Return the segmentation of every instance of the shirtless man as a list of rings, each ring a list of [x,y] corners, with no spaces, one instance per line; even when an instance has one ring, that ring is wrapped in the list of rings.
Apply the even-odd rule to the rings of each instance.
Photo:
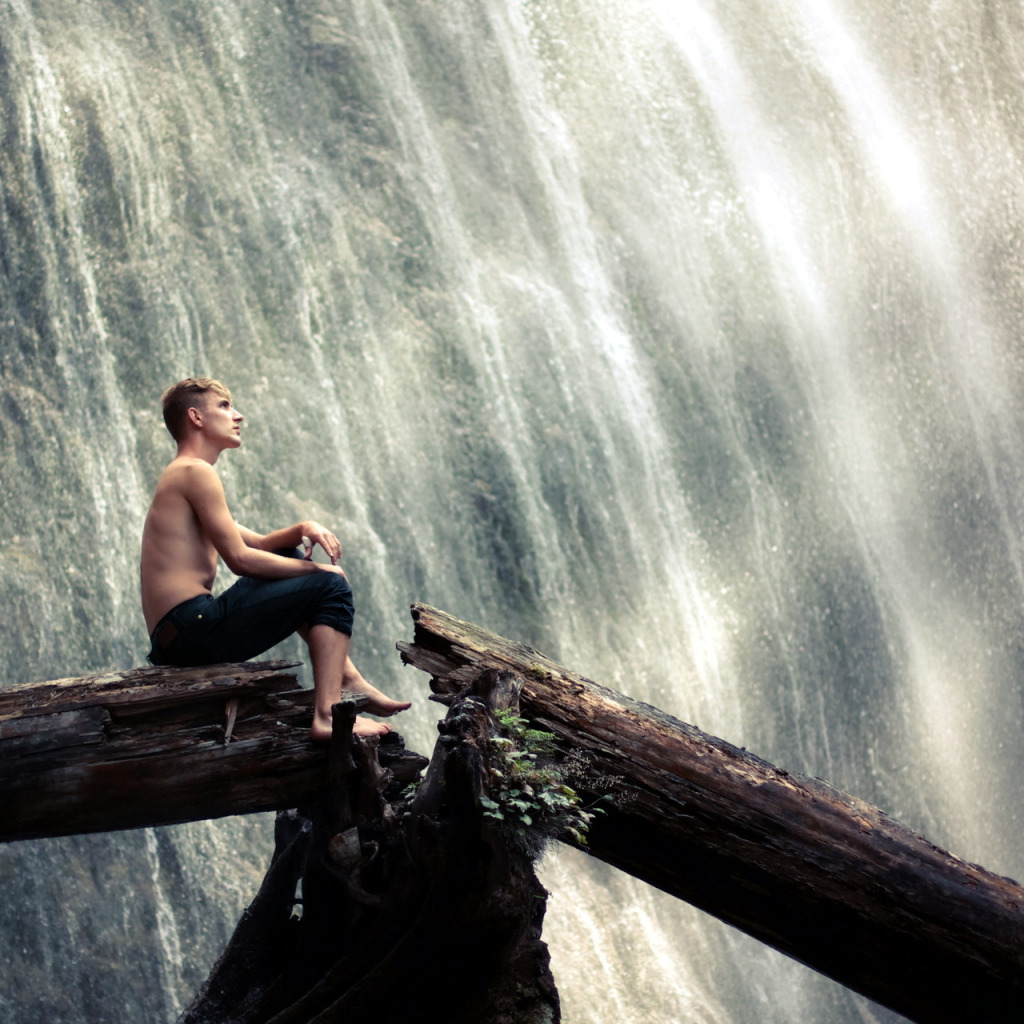
[[[348,657],[353,616],[352,591],[338,560],[342,549],[336,536],[315,521],[304,521],[262,536],[235,523],[227,506],[222,482],[213,467],[222,451],[240,447],[242,416],[233,406],[227,387],[209,378],[189,379],[168,388],[162,399],[165,423],[177,443],[177,454],[160,476],[144,526],[141,557],[141,589],[143,612],[152,643],[150,662],[184,666],[248,660],[296,632],[308,643],[316,692],[311,738],[324,741],[331,736],[333,706],[344,688],[370,697],[369,712],[386,717],[411,706],[388,698],[365,680]],[[216,599],[211,595],[219,556],[240,579]],[[360,716],[355,723],[356,734],[371,735],[389,732],[389,725]],[[332,564],[316,563],[310,556],[318,543]],[[306,544],[304,557],[295,549]]]

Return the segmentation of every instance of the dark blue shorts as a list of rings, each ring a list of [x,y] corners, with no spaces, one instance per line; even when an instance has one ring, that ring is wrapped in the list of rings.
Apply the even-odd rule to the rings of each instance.
[[[192,666],[248,660],[259,655],[305,626],[326,624],[349,636],[352,632],[354,611],[351,588],[346,578],[338,573],[319,573],[275,580],[242,577],[218,597],[202,594],[181,603],[164,616],[153,630],[149,660],[154,665]]]

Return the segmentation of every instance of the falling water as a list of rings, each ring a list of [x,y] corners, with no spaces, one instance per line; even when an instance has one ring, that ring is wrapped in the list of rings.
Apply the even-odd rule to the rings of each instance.
[[[248,422],[245,446],[221,460],[230,501],[240,521],[263,530],[310,515],[336,527],[360,603],[354,649],[374,681],[417,702],[403,724],[410,747],[429,750],[436,718],[423,679],[400,667],[393,644],[411,635],[407,604],[420,599],[540,648],[561,662],[792,769],[820,776],[878,805],[961,856],[1024,879],[1019,843],[1024,485],[1021,434],[1024,196],[1024,15],[1016,4],[820,0],[377,0],[0,0],[0,483],[3,683],[142,664],[146,648],[135,579],[140,528],[151,486],[172,451],[156,407],[163,386],[191,373],[227,380]],[[266,815],[166,829],[4,846],[0,1012],[10,1024],[170,1021],[211,964],[260,879],[271,846]],[[568,1024],[885,1022],[894,1016],[694,910],[570,851],[555,851],[541,868],[552,895],[546,929]]]

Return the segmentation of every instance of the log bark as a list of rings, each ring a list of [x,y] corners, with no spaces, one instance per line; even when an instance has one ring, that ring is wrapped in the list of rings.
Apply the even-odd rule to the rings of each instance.
[[[291,662],[269,661],[185,669],[147,668],[17,686],[0,692],[0,841],[132,828],[294,807],[319,796],[327,782],[327,749],[309,741],[313,692],[299,688]],[[394,742],[383,748],[385,760],[405,758],[404,748]]]
[[[532,724],[557,736],[563,754],[583,763],[577,787],[591,799],[613,797],[589,832],[589,853],[700,908],[874,1000],[922,1024],[1019,1021],[1024,1001],[1024,890],[1015,882],[958,859],[864,802],[821,781],[777,767],[726,742],[569,671],[534,650],[424,605],[413,605],[414,643],[398,645],[405,661],[429,673],[436,699],[445,702],[485,669],[509,671],[522,677],[521,712]]]

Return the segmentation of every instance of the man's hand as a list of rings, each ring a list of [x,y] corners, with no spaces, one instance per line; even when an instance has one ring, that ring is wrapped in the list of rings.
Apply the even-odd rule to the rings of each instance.
[[[302,532],[302,544],[304,548],[304,556],[307,561],[311,559],[315,545],[319,544],[328,556],[332,565],[336,565],[342,550],[340,542],[334,534],[315,521],[305,521],[300,524]]]

